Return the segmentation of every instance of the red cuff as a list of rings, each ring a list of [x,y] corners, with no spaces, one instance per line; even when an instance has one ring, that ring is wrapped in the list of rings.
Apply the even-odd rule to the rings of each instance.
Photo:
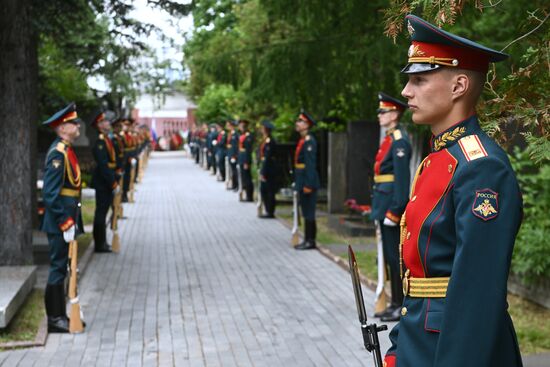
[[[396,365],[396,356],[394,355],[386,355],[384,359],[383,367],[395,367]]]
[[[74,225],[74,221],[72,217],[68,217],[68,218],[66,221],[59,225],[60,230],[64,232]]]
[[[388,210],[385,215],[386,217],[387,218],[393,222],[399,224],[400,222],[401,216],[399,215],[397,215]]]

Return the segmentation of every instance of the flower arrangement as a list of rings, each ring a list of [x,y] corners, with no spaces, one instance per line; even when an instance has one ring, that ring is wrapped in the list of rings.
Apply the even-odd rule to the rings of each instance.
[[[369,215],[371,212],[371,206],[369,205],[362,205],[358,204],[356,200],[352,198],[345,200],[344,204],[348,209],[351,213],[357,213],[362,215],[365,216]]]

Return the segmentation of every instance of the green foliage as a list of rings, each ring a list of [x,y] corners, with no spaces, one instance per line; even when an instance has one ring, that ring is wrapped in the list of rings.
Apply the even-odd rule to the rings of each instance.
[[[138,93],[147,87],[146,91],[162,97],[167,88],[158,74],[169,66],[154,60],[151,65],[136,65],[135,60],[139,57],[151,55],[141,38],[156,29],[153,25],[136,21],[130,15],[135,6],[124,0],[55,0],[47,1],[33,0],[33,26],[38,37],[39,81],[40,115],[44,117],[51,113],[53,106],[58,107],[69,101],[76,101],[81,112],[97,107],[99,97],[105,98],[113,109],[120,110],[124,100],[131,105],[137,98]],[[149,6],[159,8],[175,16],[185,15],[191,10],[191,5],[169,0],[146,0]],[[98,77],[106,82],[110,91],[103,97],[89,87],[86,80],[90,77]]]
[[[399,74],[395,72],[402,62],[395,57],[395,47],[389,39],[380,36],[383,30],[381,9],[386,2],[379,0],[318,3],[267,0],[229,1],[198,0],[193,11],[196,28],[185,48],[185,62],[190,71],[189,92],[193,98],[199,99],[209,84],[230,84],[246,96],[244,112],[252,116],[273,116],[280,108],[292,107],[295,114],[302,106],[320,119],[328,117],[344,120],[375,117],[376,94],[380,89],[396,95],[401,83]]]
[[[550,272],[550,247],[548,243],[548,235],[550,231],[550,194],[550,165],[537,166],[530,157],[530,149],[523,151],[516,147],[511,160],[519,181],[523,196],[524,206],[524,219],[516,241],[515,250],[513,256],[513,271],[521,276],[526,281],[532,281],[541,276],[547,277]]]
[[[234,90],[234,88],[230,85],[221,85],[211,84],[206,90],[204,94],[200,99],[198,103],[196,114],[197,119],[202,122],[218,122],[223,121],[229,117],[232,118],[239,116],[242,110],[241,105],[243,98],[242,94]]]
[[[86,79],[87,77],[83,71],[66,59],[65,54],[51,39],[44,37],[39,50],[40,78],[42,82],[42,93],[46,96],[53,96],[62,101],[83,101],[93,98],[88,88]]]

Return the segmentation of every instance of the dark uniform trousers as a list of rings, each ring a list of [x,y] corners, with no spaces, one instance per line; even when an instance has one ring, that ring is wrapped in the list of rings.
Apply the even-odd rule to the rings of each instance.
[[[113,200],[113,194],[112,190],[107,189],[103,188],[96,188],[95,192],[96,206],[95,210],[93,228],[93,232],[94,242],[96,250],[102,248],[107,244],[106,233],[106,219],[108,211],[112,204]]]
[[[236,190],[238,189],[238,173],[236,159],[235,162],[231,162],[231,159],[230,161],[230,168],[232,172],[232,177],[233,177],[231,189]]]
[[[68,244],[64,240],[62,231],[61,233],[47,233],[47,235],[49,246],[49,251],[50,265],[48,279],[48,284],[53,285],[60,285],[64,284],[64,281],[67,274],[68,256]]]
[[[400,230],[400,226],[388,226],[384,224],[382,219],[379,223],[381,231],[384,258],[389,270],[391,282],[392,305],[401,305],[403,302],[403,295],[399,264],[399,250]]]
[[[248,165],[248,169],[244,169],[244,166],[241,166],[241,179],[243,189],[246,193],[246,200],[249,201],[253,201],[253,196],[254,188],[252,180],[250,165]]]
[[[273,216],[275,211],[276,203],[275,195],[276,193],[276,189],[273,184],[268,182],[262,181],[260,183],[260,191],[263,203],[266,211],[268,215]]]
[[[312,192],[307,194],[303,192],[299,192],[299,201],[302,212],[303,218],[306,220],[315,220],[315,216],[317,197],[317,189]]]

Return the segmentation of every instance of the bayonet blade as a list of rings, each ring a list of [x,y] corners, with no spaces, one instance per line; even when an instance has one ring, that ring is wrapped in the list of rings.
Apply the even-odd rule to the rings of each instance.
[[[361,325],[367,325],[367,317],[361,285],[358,268],[354,252],[351,246],[352,245],[348,245],[348,256],[350,271],[350,275],[351,275],[355,298],[358,315]]]

